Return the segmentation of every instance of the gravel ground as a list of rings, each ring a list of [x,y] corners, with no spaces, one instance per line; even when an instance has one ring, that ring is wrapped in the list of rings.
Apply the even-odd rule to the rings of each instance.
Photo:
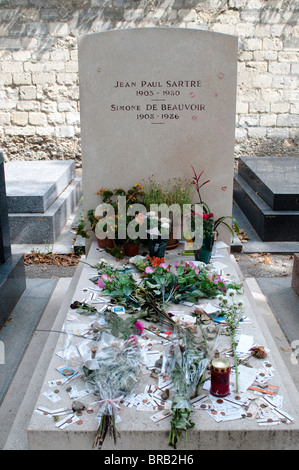
[[[292,276],[293,262],[293,256],[288,254],[289,255],[271,254],[267,253],[263,254],[258,253],[246,254],[242,253],[240,254],[236,254],[235,258],[244,277],[252,277],[256,278],[265,277],[271,278],[272,277],[279,277]]]
[[[36,279],[43,278],[52,278],[73,277],[76,267],[72,266],[57,266],[48,264],[43,266],[40,262],[39,264],[34,264],[25,266],[25,273],[27,278],[32,278]]]

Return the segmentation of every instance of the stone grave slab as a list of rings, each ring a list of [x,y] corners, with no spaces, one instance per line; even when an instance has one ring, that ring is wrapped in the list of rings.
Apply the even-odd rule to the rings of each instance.
[[[204,190],[204,199],[217,217],[225,215],[232,216],[233,167],[237,66],[237,37],[205,31],[179,28],[137,28],[103,32],[80,37],[78,43],[79,57],[80,113],[82,144],[82,176],[85,214],[101,202],[97,191],[102,187],[128,189],[136,183],[142,183],[152,178],[159,182],[179,177],[193,179],[192,164],[199,175],[203,170],[205,179],[211,180]],[[230,243],[228,231],[221,229],[220,234],[226,242]]]
[[[5,164],[5,171],[7,180],[8,208],[10,239],[12,244],[46,244],[55,242],[63,229],[69,217],[73,212],[78,204],[82,193],[82,184],[81,177],[76,177],[74,161],[25,161],[23,162],[9,162]]]
[[[242,157],[239,162],[240,168],[240,172],[236,173],[234,179],[234,200],[243,212],[258,234],[262,241],[299,241],[299,236],[298,185],[295,180],[298,176],[298,159],[262,157],[257,158],[247,157]],[[290,185],[288,182],[288,175],[290,175]]]
[[[7,192],[8,213],[44,213],[59,196],[75,177],[75,165],[73,161],[13,161],[5,163],[5,173]]]
[[[26,288],[26,279],[25,274],[24,259],[23,255],[19,255],[11,255],[7,261],[3,264],[0,264],[0,329],[4,325],[10,314],[17,304]]]
[[[239,160],[238,171],[239,175],[246,181],[267,204],[274,211],[299,211],[299,157],[243,157]]]
[[[241,419],[222,420],[218,422],[204,409],[193,409],[192,419],[196,426],[188,430],[186,447],[183,435],[176,449],[185,450],[252,450],[297,449],[299,436],[298,393],[270,334],[266,324],[245,284],[244,294],[238,294],[238,300],[243,302],[245,316],[247,320],[242,323],[240,334],[253,338],[253,344],[264,346],[268,352],[265,364],[259,359],[251,358],[251,366],[258,371],[258,375],[264,374],[271,369],[272,376],[269,382],[273,386],[272,390],[278,387],[278,395],[283,398],[282,411],[292,417],[293,422],[286,425],[284,418],[275,423],[270,419],[260,423],[249,413]],[[27,431],[30,450],[91,450],[98,423],[95,417],[96,411],[90,415],[85,409],[80,417],[75,417],[64,429],[60,429],[64,418],[70,419],[70,415],[60,416],[56,422],[51,414],[62,408],[69,410],[75,398],[71,398],[66,389],[70,386],[76,387],[79,393],[87,386],[79,376],[66,383],[53,385],[53,381],[60,381],[64,377],[56,368],[66,364],[62,352],[66,345],[66,334],[61,334],[48,369],[33,413]],[[107,436],[102,450],[172,450],[168,446],[168,437],[170,429],[170,416],[156,423],[150,418],[158,412],[153,410],[139,410],[134,407],[119,406],[120,422],[116,423],[119,434],[116,444]],[[221,273],[222,279],[240,280],[240,274],[236,263],[226,248],[218,244],[216,254],[212,259],[214,269]],[[94,289],[94,285],[89,279],[97,272],[87,265],[83,269],[79,280],[73,288],[72,301],[86,299],[88,288]],[[68,315],[74,311],[66,308],[64,331],[83,333],[94,320],[82,314],[74,323]],[[95,242],[91,246],[86,262],[93,265],[102,258],[116,264],[116,260],[104,252],[100,253]],[[136,394],[143,392],[147,383],[155,384],[155,379],[143,372]],[[173,266],[176,260],[181,259],[177,249],[167,255],[166,261]],[[80,399],[87,407],[99,399],[91,393]],[[258,395],[254,392],[254,400],[262,400],[272,396],[260,391]],[[226,336],[223,336],[217,344],[218,350],[227,347]],[[50,391],[59,401],[53,403],[46,395]],[[190,308],[180,304],[176,307],[190,313]],[[198,302],[202,307],[206,304],[207,299],[202,299]],[[209,395],[209,391],[202,389],[199,394]],[[157,345],[152,348],[158,351],[164,346]]]
[[[79,202],[82,194],[82,182],[80,177],[76,177],[71,182],[61,193],[44,213],[13,213],[9,214],[10,233],[11,242],[15,244],[43,244],[54,243],[57,239],[65,225],[68,219],[75,209]]]
[[[19,300],[26,287],[25,271],[23,255],[11,255],[11,245],[8,212],[6,194],[6,186],[4,170],[3,154],[0,150],[0,329],[2,327]]]

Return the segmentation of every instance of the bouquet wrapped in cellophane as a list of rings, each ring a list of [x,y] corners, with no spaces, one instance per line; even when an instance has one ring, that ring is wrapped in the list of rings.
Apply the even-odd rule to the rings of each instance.
[[[165,360],[163,367],[166,374],[171,378],[174,385],[174,395],[172,401],[172,414],[171,427],[168,441],[168,445],[175,449],[182,431],[185,431],[185,447],[187,438],[187,430],[193,427],[195,423],[191,422],[192,406],[189,399],[196,394],[197,388],[209,362],[205,349],[200,349],[198,345],[191,341],[188,337],[183,338],[181,337],[170,346],[168,353],[164,356]]]
[[[97,394],[100,398],[96,404],[99,406],[97,415],[100,420],[94,443],[94,447],[101,449],[103,443],[108,431],[116,443],[116,434],[115,417],[120,402],[126,395],[131,393],[138,384],[140,367],[140,351],[135,343],[134,338],[125,340],[116,338],[108,333],[103,333],[99,344],[99,348],[94,357],[98,367],[94,370],[84,366],[84,370],[87,382],[94,387]]]
[[[107,332],[103,332],[96,341],[83,341],[78,347],[70,343],[64,354],[65,358],[72,357],[72,365],[77,371],[83,375],[89,387],[93,390],[98,399],[94,402],[88,405],[88,408],[97,409],[97,419],[99,419],[99,424],[94,441],[93,447],[101,449],[107,433],[116,441],[117,436],[116,427],[116,416],[119,409],[121,400],[127,395],[132,393],[139,382],[139,375],[141,363],[140,351],[134,335],[126,339],[120,337],[116,337]],[[77,363],[74,362],[76,356],[75,351],[77,351]]]

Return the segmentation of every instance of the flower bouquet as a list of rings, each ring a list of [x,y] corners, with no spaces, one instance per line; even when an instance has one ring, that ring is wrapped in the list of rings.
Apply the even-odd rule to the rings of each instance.
[[[99,406],[97,416],[99,420],[99,425],[96,434],[93,446],[98,449],[101,449],[107,433],[116,441],[117,436],[116,429],[116,414],[122,399],[127,395],[133,392],[139,381],[140,363],[140,351],[135,342],[129,338],[125,341],[107,333],[103,333],[98,343],[96,352],[94,356],[93,367],[92,369],[86,366],[83,367],[87,383],[94,388],[96,395],[101,398],[97,401],[89,405],[89,408]]]
[[[226,323],[226,330],[231,339],[231,342],[234,360],[235,367],[236,381],[236,392],[238,393],[239,389],[238,372],[238,360],[236,350],[237,344],[236,337],[239,324],[242,319],[243,315],[243,303],[239,302],[237,303],[234,299],[234,293],[230,291],[229,297],[227,298],[220,297],[220,310],[219,315],[224,316]]]
[[[105,272],[100,275],[97,281],[97,285],[101,290],[101,296],[108,296],[116,302],[125,305],[133,303],[136,308],[140,306],[134,294],[137,286],[135,281],[131,273],[125,273],[120,271],[116,271],[109,275],[109,273]]]
[[[233,289],[237,291],[240,291],[242,284],[224,281],[219,274],[208,270],[204,265],[200,266],[197,266],[191,261],[187,263],[183,261],[178,261],[175,265],[178,287],[175,292],[172,301],[175,303],[179,303],[185,301],[196,303],[197,300],[201,298],[214,298],[220,294],[225,294],[228,289]]]
[[[123,319],[113,312],[109,312],[105,317],[106,322],[101,328],[94,330],[92,340],[67,333],[63,350],[63,357],[68,365],[84,378],[89,390],[99,397],[97,401],[89,404],[86,409],[93,410],[98,407],[98,414],[99,424],[93,445],[100,450],[108,432],[116,442],[116,415],[123,397],[132,393],[139,383],[141,362],[142,364],[140,349],[138,345],[138,336],[143,333],[144,327],[139,319],[142,313]]]
[[[155,297],[161,300],[163,304],[170,301],[176,288],[177,284],[177,279],[174,273],[170,271],[171,266],[167,263],[164,262],[155,267],[151,266],[146,267],[142,278],[143,280],[143,284],[145,289],[151,291]]]
[[[155,267],[165,263],[165,259],[156,257],[155,256],[151,257],[148,255],[146,256],[136,255],[129,260],[136,268],[139,272],[143,273],[147,267],[155,268]],[[169,264],[166,265],[169,266]]]
[[[172,402],[172,416],[170,433],[169,434],[168,445],[176,449],[182,431],[185,431],[185,447],[187,439],[187,430],[195,426],[191,419],[192,409],[190,399],[195,393],[201,378],[209,363],[209,359],[204,348],[201,350],[198,345],[186,338],[181,337],[177,343],[171,346],[170,356],[167,362],[168,365],[166,373],[171,377],[174,385],[174,396]]]

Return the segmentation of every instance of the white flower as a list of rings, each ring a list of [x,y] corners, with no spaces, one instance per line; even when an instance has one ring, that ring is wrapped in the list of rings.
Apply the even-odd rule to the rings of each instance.
[[[156,212],[154,211],[150,211],[145,214],[149,217],[153,217],[156,216]]]
[[[168,225],[171,221],[169,218],[163,217],[160,219],[161,223],[168,223]]]
[[[147,233],[150,235],[155,235],[159,236],[160,234],[160,233],[157,227],[155,227],[149,230],[147,230]]]

